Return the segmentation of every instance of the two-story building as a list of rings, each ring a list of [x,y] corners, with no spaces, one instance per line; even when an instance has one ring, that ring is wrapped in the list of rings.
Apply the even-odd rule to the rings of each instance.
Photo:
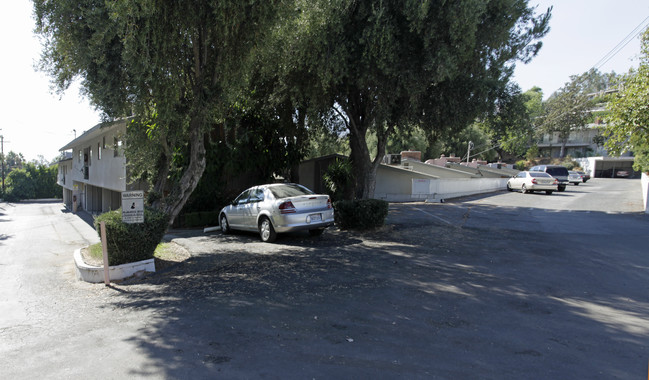
[[[117,209],[121,206],[121,192],[128,190],[138,190],[138,185],[128,185],[127,180],[126,160],[123,143],[128,119],[123,119],[114,122],[100,123],[62,147],[60,151],[68,153],[65,158],[59,162],[59,170],[58,183],[63,189],[63,201],[69,209],[79,208],[95,214]]]

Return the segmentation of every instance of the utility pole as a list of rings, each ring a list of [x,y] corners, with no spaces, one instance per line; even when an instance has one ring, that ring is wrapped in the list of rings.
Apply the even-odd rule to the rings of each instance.
[[[472,141],[469,141],[468,143],[467,160],[467,165],[470,161],[470,155],[471,149],[472,149],[474,145]]]

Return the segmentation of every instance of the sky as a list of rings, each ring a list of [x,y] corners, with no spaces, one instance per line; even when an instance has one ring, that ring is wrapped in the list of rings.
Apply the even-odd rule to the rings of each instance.
[[[35,71],[34,66],[40,57],[41,45],[39,39],[33,34],[34,22],[32,15],[32,4],[30,0],[0,1],[0,39],[3,55],[0,64],[1,85],[0,98],[0,135],[4,136],[4,153],[11,151],[23,154],[27,161],[36,160],[42,155],[48,161],[59,155],[59,149],[100,121],[100,114],[80,95],[78,86],[73,86],[60,96],[51,91],[50,78],[44,73]],[[592,68],[641,24],[646,28],[649,23],[649,0],[530,0],[530,6],[538,5],[538,13],[542,12],[550,6],[554,6],[550,23],[550,31],[543,39],[543,47],[539,53],[529,64],[517,63],[514,79],[524,91],[536,86],[542,88],[545,98],[568,82],[570,76],[580,74]],[[626,73],[630,67],[637,67],[640,44],[638,37],[633,37],[627,45],[605,64],[597,68],[602,72]]]

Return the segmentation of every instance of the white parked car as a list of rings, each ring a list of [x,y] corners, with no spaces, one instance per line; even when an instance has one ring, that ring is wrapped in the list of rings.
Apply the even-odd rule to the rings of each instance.
[[[519,190],[523,193],[538,191],[544,191],[549,195],[558,190],[559,180],[544,172],[534,171],[522,171],[508,180],[507,185],[507,190],[511,191],[515,190]]]
[[[229,205],[223,208],[219,214],[219,224],[223,233],[227,233],[231,230],[258,231],[263,242],[272,242],[276,239],[277,233],[281,233],[300,230],[308,230],[310,234],[316,236],[322,234],[325,228],[334,224],[334,211],[329,196],[324,194],[316,194],[302,185],[282,183],[284,184],[270,184],[252,187],[244,191]]]

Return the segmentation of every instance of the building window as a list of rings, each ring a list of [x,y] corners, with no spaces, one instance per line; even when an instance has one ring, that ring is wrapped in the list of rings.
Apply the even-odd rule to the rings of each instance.
[[[83,154],[81,148],[79,151],[78,160],[79,158],[79,163],[81,163],[83,159]]]
[[[117,136],[114,136],[113,143],[114,158],[118,156],[118,140]]]
[[[106,138],[104,135],[102,138],[102,148],[105,149],[106,149]]]
[[[98,160],[101,160],[102,156],[102,147],[100,143],[98,143],[98,149],[97,147],[98,155]]]

